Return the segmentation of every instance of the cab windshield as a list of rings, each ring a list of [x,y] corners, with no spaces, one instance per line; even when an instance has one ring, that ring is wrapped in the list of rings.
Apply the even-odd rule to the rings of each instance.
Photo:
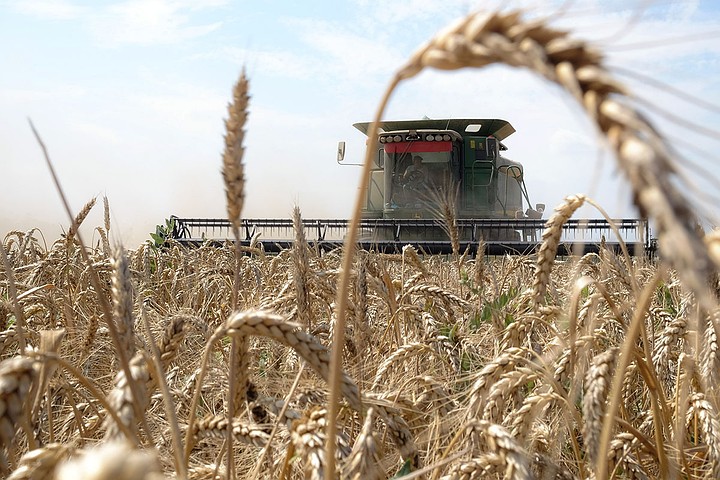
[[[393,145],[391,149],[386,144],[385,159],[385,208],[406,208],[417,209],[429,207],[427,203],[431,197],[430,192],[445,184],[450,177],[450,164],[451,152],[450,142],[417,142]],[[423,144],[430,144],[432,148],[422,148]]]

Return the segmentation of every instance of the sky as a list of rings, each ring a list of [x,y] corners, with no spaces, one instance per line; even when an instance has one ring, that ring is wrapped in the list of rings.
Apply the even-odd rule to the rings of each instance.
[[[94,197],[98,201],[82,228],[86,242],[98,241],[93,228],[103,225],[103,196],[110,205],[112,241],[134,249],[169,216],[223,218],[226,211],[221,173],[224,125],[233,85],[244,68],[249,79],[251,95],[245,141],[246,197],[243,218],[288,218],[296,204],[305,218],[348,218],[355,200],[360,168],[336,163],[337,142],[346,141],[346,164],[363,160],[366,137],[351,125],[371,120],[394,73],[425,42],[458,19],[478,11],[523,9],[525,18],[550,18],[550,25],[597,46],[605,55],[608,68],[636,99],[636,105],[679,151],[680,188],[691,189],[698,211],[715,226],[719,169],[718,155],[720,123],[720,3],[713,1],[563,1],[375,0],[322,1],[174,0],[0,0],[0,235],[38,228],[49,246],[70,224],[28,121],[32,121],[47,149],[74,214]],[[567,194],[585,193],[615,218],[636,217],[629,187],[618,172],[615,161],[580,108],[560,88],[530,72],[503,66],[450,72],[427,70],[398,86],[389,103],[384,119],[443,118],[502,118],[517,129],[506,141],[506,156],[523,164],[530,202],[547,204],[546,219]],[[599,212],[585,207],[578,215],[597,218]]]

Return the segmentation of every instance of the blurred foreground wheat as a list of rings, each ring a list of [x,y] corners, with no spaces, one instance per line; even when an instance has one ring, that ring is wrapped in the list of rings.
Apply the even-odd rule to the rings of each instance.
[[[423,256],[409,246],[396,255],[353,251],[352,236],[346,249],[322,253],[308,244],[295,209],[296,246],[275,256],[235,244],[184,248],[170,240],[160,247],[147,243],[130,250],[109,248],[109,204],[98,247],[83,245],[75,234],[94,204],[93,199],[73,220],[68,234],[45,249],[34,231],[8,233],[2,241],[0,287],[0,472],[10,479],[305,478],[385,478],[406,475],[428,478],[720,478],[720,455],[718,314],[714,298],[718,283],[713,264],[718,242],[697,232],[690,202],[673,185],[674,168],[656,131],[622,101],[623,91],[602,67],[600,53],[541,22],[524,22],[518,13],[470,16],[429,42],[399,72],[392,86],[428,67],[451,69],[497,62],[526,67],[564,86],[587,110],[616,150],[619,164],[632,183],[639,207],[658,225],[663,262],[608,251],[557,260],[557,231],[588,198],[570,195],[549,220],[542,244],[535,256],[486,258],[481,247],[476,258]],[[242,131],[247,114],[249,84],[243,72],[230,104],[224,167],[229,216],[237,224],[244,194]]]

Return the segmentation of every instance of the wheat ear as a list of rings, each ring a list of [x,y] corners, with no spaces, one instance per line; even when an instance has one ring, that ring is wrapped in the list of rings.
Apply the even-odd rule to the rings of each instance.
[[[484,444],[488,453],[498,455],[500,466],[504,467],[505,478],[508,479],[524,480],[534,478],[530,469],[530,455],[520,447],[515,439],[502,426],[482,420],[470,422],[466,427],[471,436],[477,438],[476,442]]]
[[[121,344],[121,346],[125,351],[128,358],[131,358],[135,352],[135,336],[133,314],[133,290],[131,279],[128,259],[123,247],[118,247],[113,251],[112,262],[113,272],[111,282],[111,289],[113,305],[113,317]]]
[[[413,77],[427,67],[453,71],[465,67],[483,67],[497,63],[526,68],[561,86],[580,104],[606,137],[616,153],[619,166],[633,188],[635,202],[643,214],[654,220],[657,226],[659,245],[671,265],[675,268],[690,290],[697,294],[704,309],[709,310],[716,304],[706,284],[714,265],[696,230],[698,222],[688,197],[675,184],[676,173],[670,151],[654,127],[638,112],[619,98],[625,91],[604,66],[602,54],[585,43],[569,37],[568,33],[550,28],[542,21],[523,21],[519,10],[504,13],[472,14],[446,29],[413,54],[408,63],[398,71],[389,89],[393,89],[400,81]]]
[[[378,480],[382,478],[384,473],[379,467],[379,461],[376,442],[373,432],[373,423],[375,419],[374,410],[371,406],[366,413],[365,419],[361,430],[356,440],[352,451],[343,469],[343,478],[354,480]]]
[[[39,448],[29,451],[19,459],[17,467],[6,480],[34,480],[55,479],[55,471],[60,462],[66,458],[70,452],[71,448],[70,446],[57,443],[52,443]]]
[[[96,202],[96,198],[94,197],[87,202],[74,218],[68,231],[66,237],[66,242],[68,246],[71,245],[78,230],[80,226],[83,222]]]
[[[250,310],[236,313],[214,332],[206,345],[191,404],[185,443],[185,461],[187,465],[192,444],[190,437],[195,421],[195,413],[199,400],[203,380],[207,370],[208,359],[214,344],[222,338],[228,335],[246,338],[250,336],[261,336],[275,340],[291,348],[309,364],[324,380],[328,381],[330,374],[330,356],[327,348],[311,335],[305,332],[297,325],[287,322],[284,317],[265,311]],[[362,406],[361,399],[358,386],[342,371],[340,379],[342,393],[352,408],[360,413]]]
[[[6,447],[12,456],[14,452],[14,442],[16,427],[27,411],[26,407],[31,389],[37,380],[38,370],[36,363],[31,358],[21,357],[14,357],[0,362],[0,447]],[[8,470],[7,459],[0,449],[0,473],[7,474]]]
[[[242,443],[256,446],[257,447],[266,447],[269,435],[258,427],[247,425],[237,418],[233,419],[232,423],[228,425],[227,417],[224,415],[210,415],[198,421],[194,427],[194,435],[196,439],[210,438],[214,438],[222,440],[226,439],[228,427],[230,427],[233,437]]]
[[[582,408],[584,416],[583,439],[587,458],[591,465],[597,461],[596,456],[605,408],[605,402],[610,386],[610,382],[618,350],[617,348],[610,348],[594,358],[585,376],[585,389]]]
[[[584,195],[573,195],[565,198],[564,203],[555,208],[555,214],[546,222],[542,237],[543,241],[539,250],[538,255],[533,286],[533,297],[536,308],[543,303],[545,295],[550,279],[550,275],[561,237],[563,226],[576,210],[582,206],[585,200]]]
[[[329,374],[329,354],[326,347],[310,335],[301,330],[297,325],[287,322],[282,316],[263,311],[248,311],[237,313],[227,320],[225,327],[228,335],[250,335],[267,337],[286,345],[296,351],[321,377],[327,381]],[[344,373],[341,377],[342,392],[351,407],[358,412],[362,411],[358,386]]]
[[[0,254],[2,258],[7,284],[7,288],[9,296],[12,301],[12,311],[16,319],[16,335],[18,340],[18,344],[21,352],[25,350],[26,342],[25,336],[26,322],[22,306],[19,301],[14,272],[5,248],[1,243],[0,245]]]
[[[695,417],[698,419],[702,438],[707,446],[706,460],[710,463],[712,473],[711,478],[720,478],[720,421],[718,417],[717,411],[713,406],[711,402],[707,400],[703,394],[697,393],[690,396],[689,400],[690,406],[686,414],[687,424]]]
[[[292,248],[293,262],[293,282],[295,287],[297,312],[298,322],[305,327],[308,332],[311,331],[310,296],[308,291],[309,271],[308,247],[301,215],[300,208],[296,205],[293,209],[292,218],[295,235],[295,241]]]
[[[228,106],[228,117],[225,121],[225,147],[222,159],[222,172],[225,188],[228,218],[231,223],[235,238],[239,240],[239,232],[241,221],[241,215],[244,202],[244,184],[245,184],[243,159],[244,149],[243,145],[245,124],[247,119],[247,109],[249,102],[248,81],[244,68],[234,88],[232,101]]]
[[[165,478],[162,474],[159,460],[156,455],[148,451],[132,448],[128,443],[115,441],[105,443],[97,447],[83,451],[77,456],[62,464],[58,469],[57,480],[76,480],[81,479],[104,480],[161,480]]]
[[[143,352],[139,351],[130,361],[130,370],[133,378],[128,379],[122,369],[116,373],[115,386],[108,398],[110,405],[118,414],[119,420],[135,434],[137,434],[136,422],[145,420],[144,412],[150,402],[147,393],[147,387],[150,377],[147,360]],[[121,431],[113,418],[107,418],[105,422],[106,429],[105,441],[122,439]],[[132,383],[137,387],[132,389]],[[138,396],[133,395],[137,392]]]

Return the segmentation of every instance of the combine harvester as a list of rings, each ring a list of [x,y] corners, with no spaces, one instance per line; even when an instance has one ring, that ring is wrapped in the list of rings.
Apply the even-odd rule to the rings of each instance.
[[[531,207],[525,183],[522,165],[502,156],[507,147],[501,142],[516,131],[508,121],[497,119],[425,119],[381,122],[379,134],[360,224],[359,246],[363,249],[396,253],[409,244],[426,253],[448,253],[452,251],[451,230],[455,232],[460,251],[475,251],[482,238],[487,254],[531,254],[540,243],[545,221],[543,203]],[[564,225],[559,255],[597,251],[602,241],[609,248],[618,251],[623,241],[632,255],[643,255],[653,250],[647,222],[639,219],[620,219],[613,222],[621,237],[614,233],[609,222],[603,219],[570,220]],[[268,251],[276,252],[291,246],[295,235],[291,219],[244,219],[244,245],[252,242]],[[206,241],[223,243],[231,238],[229,221],[222,219],[180,218],[173,216],[174,226],[172,237],[183,244],[199,244]],[[330,219],[304,219],[303,223],[307,240],[326,250],[340,246],[350,225],[350,220]],[[345,154],[345,143],[339,142],[337,162],[342,164]],[[356,123],[354,127],[369,136],[370,123]]]

